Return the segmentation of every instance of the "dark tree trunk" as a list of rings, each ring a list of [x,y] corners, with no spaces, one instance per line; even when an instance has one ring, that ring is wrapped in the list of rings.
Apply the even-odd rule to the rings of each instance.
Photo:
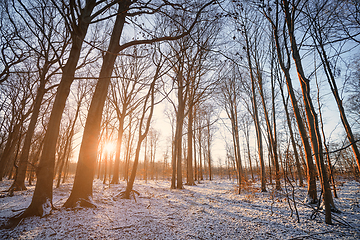
[[[189,109],[188,118],[188,127],[187,132],[188,130],[187,137],[187,145],[188,143],[187,150],[187,184],[190,185],[195,185],[193,173],[193,110],[192,103],[189,104],[191,104]]]
[[[15,180],[9,190],[18,191],[26,190],[25,184],[25,180],[28,163],[32,137],[34,133],[35,128],[41,105],[43,97],[45,93],[45,75],[47,71],[47,67],[45,64],[40,81],[40,86],[39,86],[35,100],[31,118],[26,134],[22,150],[20,157],[19,164]]]
[[[125,17],[130,3],[128,1],[119,3],[118,12],[115,22],[108,49],[104,57],[102,67],[100,71],[99,78],[89,110],[84,130],[83,139],[81,144],[74,184],[69,198],[64,205],[66,207],[74,207],[79,202],[85,206],[89,206],[88,203],[92,196],[92,186],[97,156],[98,142],[102,113],[108,90],[109,85],[111,80],[111,76],[116,58],[119,51],[119,43],[125,21]]]

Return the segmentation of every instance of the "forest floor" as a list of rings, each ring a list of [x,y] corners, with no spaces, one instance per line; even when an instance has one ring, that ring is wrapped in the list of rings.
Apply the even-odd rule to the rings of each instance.
[[[241,194],[236,194],[236,184],[229,180],[216,179],[212,181],[202,181],[195,186],[187,186],[182,190],[171,190],[169,181],[159,180],[135,181],[134,189],[141,194],[132,200],[121,199],[116,196],[127,186],[125,182],[115,185],[103,185],[101,180],[94,180],[94,188],[93,201],[98,208],[80,208],[68,210],[61,207],[68,197],[73,183],[62,184],[60,188],[54,190],[53,204],[60,210],[54,210],[51,215],[42,218],[35,217],[25,219],[13,230],[0,230],[0,239],[175,239],[360,239],[360,183],[353,181],[341,181],[338,191],[339,198],[335,199],[335,204],[341,212],[333,215],[333,225],[324,224],[324,216],[321,209],[316,215],[314,220],[309,219],[313,211],[312,207],[304,202],[306,198],[306,188],[296,187],[295,193],[296,205],[299,214],[300,222],[298,223],[293,202],[289,201],[294,213],[291,213],[284,186],[282,191],[272,191],[272,185],[268,186],[268,192],[263,193],[259,191],[259,183],[248,184]],[[30,204],[33,193],[35,187],[29,187],[27,191],[15,192],[13,197],[0,197],[0,223],[17,213],[12,211],[25,208]],[[5,180],[0,183],[0,191],[6,190],[10,185],[12,181]],[[291,192],[289,187],[289,195],[292,200]]]

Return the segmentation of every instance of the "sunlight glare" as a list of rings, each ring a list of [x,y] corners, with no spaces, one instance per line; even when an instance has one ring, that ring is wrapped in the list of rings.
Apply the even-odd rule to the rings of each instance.
[[[116,143],[112,142],[108,142],[104,144],[104,150],[109,153],[115,152],[116,148]]]

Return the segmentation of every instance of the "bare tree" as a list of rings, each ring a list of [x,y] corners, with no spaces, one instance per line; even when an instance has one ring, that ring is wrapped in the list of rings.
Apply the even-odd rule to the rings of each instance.
[[[275,11],[275,20],[272,19],[270,12],[263,11],[263,13],[269,21],[271,25],[274,40],[278,58],[278,62],[285,76],[288,93],[289,93],[293,109],[297,123],[303,146],[307,165],[308,196],[309,196],[310,202],[314,203],[317,201],[316,182],[315,174],[316,174],[311,152],[311,148],[309,143],[307,130],[304,122],[300,112],[299,104],[297,100],[295,95],[291,77],[290,72],[290,68],[291,64],[290,59],[291,51],[288,45],[288,35],[285,30],[285,21],[281,14],[281,8],[278,2],[276,2]],[[281,35],[283,37],[283,41],[279,40]],[[282,32],[279,31],[282,29]]]
[[[360,171],[360,153],[355,141],[354,135],[343,106],[343,102],[338,89],[336,77],[337,66],[331,63],[331,58],[333,63],[338,61],[331,56],[329,56],[329,49],[335,49],[340,48],[334,53],[337,58],[341,58],[341,53],[342,45],[347,43],[344,40],[341,45],[335,46],[329,42],[337,40],[337,33],[333,33],[334,24],[336,16],[335,14],[327,14],[328,9],[332,9],[335,7],[340,10],[340,6],[335,6],[327,1],[323,3],[321,4],[315,4],[311,10],[307,8],[307,13],[309,20],[308,24],[311,25],[311,35],[314,41],[315,47],[322,63],[323,68],[331,90],[336,102],[339,112],[341,121],[347,135],[348,141],[352,144],[351,147],[353,151],[359,171]]]
[[[107,7],[101,8],[92,15],[93,9],[102,2],[94,0],[88,0],[84,5],[78,5],[79,2],[72,1],[68,4],[63,1],[60,5],[57,1],[52,1],[53,6],[56,8],[63,19],[67,28],[71,34],[72,43],[67,62],[62,69],[63,73],[57,91],[54,101],[44,140],[44,145],[38,169],[37,182],[31,204],[26,210],[17,216],[13,217],[10,225],[15,224],[25,217],[36,215],[43,216],[49,214],[52,208],[52,194],[55,160],[56,146],[62,114],[64,109],[67,98],[69,94],[71,85],[73,81],[78,61],[80,57],[81,47],[88,29],[90,23],[114,3],[110,3]]]
[[[299,1],[289,3],[291,2],[284,0],[282,7],[287,28],[287,32],[289,36],[291,48],[292,55],[296,68],[301,87],[302,93],[305,109],[310,135],[310,140],[315,157],[317,165],[323,191],[324,200],[325,208],[325,222],[331,225],[331,207],[332,197],[329,184],[327,171],[326,171],[323,158],[322,144],[321,137],[318,124],[317,114],[314,108],[310,95],[310,86],[309,79],[305,75],[299,50],[299,46],[296,41],[295,32],[295,24],[296,16],[301,7],[305,2]]]
[[[21,153],[16,175],[15,180],[10,188],[10,191],[26,190],[25,183],[25,177],[27,168],[31,142],[33,136],[43,99],[46,92],[57,85],[54,85],[46,88],[46,84],[51,80],[58,71],[61,66],[59,66],[60,61],[66,50],[68,41],[68,36],[59,36],[55,33],[62,31],[57,27],[59,20],[54,17],[56,13],[53,9],[49,8],[47,2],[39,1],[38,4],[39,6],[33,10],[28,10],[22,2],[19,2],[20,6],[14,6],[14,10],[27,28],[30,29],[33,37],[37,42],[36,47],[34,47],[28,43],[28,39],[20,35],[18,36],[30,50],[35,53],[37,64],[36,63],[37,69],[33,69],[37,72],[38,78],[37,76],[38,87],[35,99],[34,100],[31,118],[27,130]],[[48,21],[43,18],[37,19],[33,17],[41,12],[41,11],[47,14],[52,21]],[[12,20],[15,30],[19,24]],[[63,37],[62,41],[58,40]],[[8,16],[11,20],[12,16]]]
[[[239,195],[241,190],[241,184],[243,176],[243,168],[241,158],[240,139],[239,132],[240,130],[239,123],[240,99],[238,95],[240,92],[240,82],[238,78],[242,78],[242,74],[237,67],[233,65],[229,65],[229,73],[224,76],[221,87],[221,93],[222,103],[221,103],[224,107],[228,117],[231,123],[231,132],[233,141],[233,145],[235,161],[238,176],[239,190],[238,188]]]

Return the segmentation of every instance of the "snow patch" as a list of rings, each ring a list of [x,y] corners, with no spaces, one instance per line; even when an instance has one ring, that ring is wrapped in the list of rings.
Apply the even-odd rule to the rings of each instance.
[[[51,213],[52,207],[51,201],[50,199],[46,199],[46,201],[42,206],[42,216],[40,217],[43,217],[49,215]]]

